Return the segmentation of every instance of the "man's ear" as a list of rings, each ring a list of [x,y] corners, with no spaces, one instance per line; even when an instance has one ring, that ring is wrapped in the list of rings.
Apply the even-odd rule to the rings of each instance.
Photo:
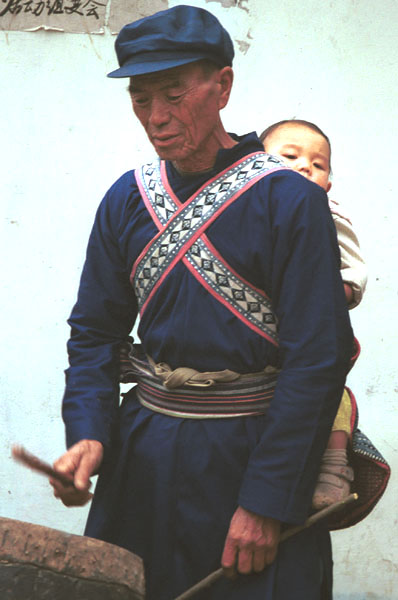
[[[130,100],[133,106],[132,91],[132,77],[130,77],[129,80],[129,84],[127,88],[127,91],[129,95]],[[133,109],[134,111],[134,108]]]
[[[218,81],[221,87],[221,90],[219,100],[219,110],[223,109],[228,103],[232,87],[234,75],[232,68],[228,66],[222,68],[218,73]]]

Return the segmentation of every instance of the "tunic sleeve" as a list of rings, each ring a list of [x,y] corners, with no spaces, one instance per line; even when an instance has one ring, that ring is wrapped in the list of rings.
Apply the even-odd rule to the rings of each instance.
[[[336,229],[341,258],[341,273],[343,281],[351,287],[353,292],[353,299],[349,306],[349,309],[356,307],[361,301],[366,288],[367,280],[367,268],[361,252],[359,242],[354,230],[350,219],[341,208],[339,203],[329,198],[329,207],[332,214]]]
[[[335,215],[333,215],[336,228],[341,257],[341,273],[343,282],[349,284],[353,291],[353,299],[348,309],[351,309],[357,306],[361,301],[366,288],[367,280],[367,269],[363,258],[361,252],[358,240],[350,222],[346,219]]]
[[[63,417],[66,427],[67,447],[82,439],[93,439],[102,442],[105,447],[109,445],[112,425],[119,402],[119,343],[128,336],[133,326],[137,313],[136,299],[130,284],[125,260],[122,255],[119,242],[123,218],[123,203],[116,192],[111,188],[98,209],[88,245],[86,259],[81,278],[77,301],[68,322],[71,327],[71,335],[68,345],[68,351],[70,366],[66,372],[66,389],[63,402]]]
[[[296,177],[294,188],[283,183],[275,186],[271,193],[271,205],[273,214],[272,293],[275,311],[279,321],[281,368],[274,397],[266,417],[266,426],[261,438],[251,454],[240,492],[239,504],[248,510],[289,523],[300,523],[307,517],[320,462],[342,394],[352,342],[352,334],[339,267],[339,254],[335,228],[328,208],[326,195],[320,187]]]

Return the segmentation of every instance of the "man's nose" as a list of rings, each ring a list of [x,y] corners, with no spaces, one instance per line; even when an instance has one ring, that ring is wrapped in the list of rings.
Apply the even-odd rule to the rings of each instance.
[[[150,118],[150,122],[152,126],[158,128],[162,126],[168,122],[170,118],[170,114],[167,105],[161,99],[153,98],[151,105]]]

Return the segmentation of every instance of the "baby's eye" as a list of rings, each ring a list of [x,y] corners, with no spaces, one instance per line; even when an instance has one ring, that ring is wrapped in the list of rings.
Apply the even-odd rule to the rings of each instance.
[[[322,164],[318,163],[314,163],[314,166],[318,169],[323,171],[324,169],[325,171],[325,167]]]
[[[284,153],[283,156],[288,159],[291,160],[293,160],[297,158],[298,157],[294,154],[290,153]]]

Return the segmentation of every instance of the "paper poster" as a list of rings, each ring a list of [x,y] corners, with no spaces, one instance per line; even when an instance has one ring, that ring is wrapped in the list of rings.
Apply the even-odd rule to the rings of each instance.
[[[61,31],[73,33],[102,33],[105,22],[106,9],[108,0],[0,0],[0,29],[7,31],[33,31],[41,29]]]
[[[112,33],[118,33],[124,25],[138,19],[168,8],[168,0],[0,0],[0,30],[9,31],[35,31],[41,29],[60,31],[72,33],[103,33],[105,25],[109,26]],[[109,11],[109,20],[106,19]]]
[[[104,33],[104,26],[108,26],[112,33],[118,33],[124,25],[170,7],[168,0],[0,0],[0,30],[9,31],[35,31],[41,29],[60,31],[72,33]],[[205,0],[209,2],[217,2],[226,7],[236,6],[244,10],[248,10],[245,5],[248,0]]]

